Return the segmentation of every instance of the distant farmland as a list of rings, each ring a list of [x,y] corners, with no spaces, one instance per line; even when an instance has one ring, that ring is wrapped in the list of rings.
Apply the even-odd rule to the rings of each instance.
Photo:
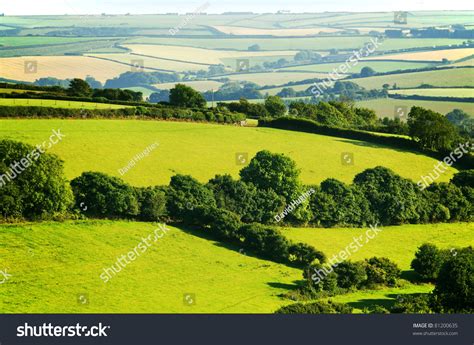
[[[386,98],[384,99],[378,99],[361,101],[355,102],[359,106],[366,107],[374,110],[379,117],[387,117],[391,118],[395,117],[395,107],[406,106],[408,111],[413,106],[418,106],[433,110],[442,114],[446,114],[454,109],[459,109],[463,110],[472,116],[474,116],[474,103],[462,102],[438,101],[414,100],[405,100]]]

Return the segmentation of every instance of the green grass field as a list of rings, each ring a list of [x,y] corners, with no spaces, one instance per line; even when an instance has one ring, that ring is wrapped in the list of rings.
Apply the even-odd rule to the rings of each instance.
[[[353,238],[363,235],[363,244],[358,251],[351,256],[351,260],[359,260],[376,256],[385,256],[397,263],[402,270],[409,270],[411,261],[417,248],[422,244],[427,242],[432,243],[441,248],[449,248],[460,246],[474,245],[474,223],[443,223],[439,224],[411,225],[377,227],[381,230],[375,238],[365,243],[365,233],[369,228],[286,228],[282,230],[289,239],[310,244],[323,251],[329,258],[342,250],[352,242]]]
[[[413,89],[391,90],[389,92],[390,94],[411,95],[416,95],[436,97],[451,97],[466,98],[470,98],[474,97],[474,88],[430,88],[428,89]]]
[[[12,277],[0,287],[0,309],[4,313],[271,313],[281,306],[293,302],[278,296],[295,287],[295,283],[303,278],[300,270],[259,259],[236,247],[228,247],[190,231],[169,227],[170,231],[156,241],[106,283],[101,280],[100,275],[104,269],[113,265],[120,256],[132,251],[140,242],[157,228],[157,224],[119,221],[71,221],[63,223],[56,222],[30,223],[19,225],[0,225],[0,249],[1,265]],[[404,269],[413,257],[415,248],[427,240],[445,248],[455,245],[465,246],[473,243],[474,224],[440,224],[434,227],[429,225],[419,226],[388,227],[372,242],[363,247],[354,259],[368,258],[374,255],[388,256]],[[389,305],[394,302],[394,296],[400,294],[431,291],[432,286],[428,284],[415,285],[402,281],[402,287],[360,291],[331,298],[335,301],[349,303],[358,311],[366,306],[378,303]],[[284,231],[290,238],[311,243],[330,254],[337,251],[363,230],[345,229],[288,229]],[[196,302],[190,306],[183,301],[188,293]],[[80,303],[82,294],[88,303]]]
[[[304,49],[327,50],[335,48],[342,50],[350,50],[363,47],[365,43],[370,42],[370,37],[366,36],[347,36],[337,37],[330,37],[284,38],[240,38],[236,37],[230,38],[180,38],[176,37],[172,38],[164,37],[163,38],[145,37],[130,38],[125,43],[165,44],[205,48],[212,49],[226,49],[247,50],[250,45],[259,44],[262,50],[300,50]],[[387,39],[379,46],[378,50],[383,51],[387,50],[402,49],[418,47],[428,47],[460,44],[464,43],[462,39],[442,39],[436,38],[434,39]]]
[[[121,178],[134,185],[146,185],[168,184],[170,177],[177,173],[189,174],[204,182],[218,174],[228,173],[236,177],[244,165],[237,164],[236,155],[243,154],[250,160],[258,151],[265,149],[279,153],[283,153],[294,159],[301,170],[301,180],[307,184],[318,183],[327,178],[332,177],[350,183],[356,174],[368,168],[383,165],[393,170],[402,176],[417,181],[432,170],[436,160],[419,154],[387,148],[359,141],[277,129],[196,123],[125,120],[66,120],[8,119],[0,121],[0,138],[7,138],[34,144],[44,141],[50,134],[53,129],[59,129],[66,136],[62,142],[51,149],[65,161],[65,170],[67,177],[72,179],[85,171],[99,171],[120,177],[118,170],[127,165],[132,158],[154,142],[158,142],[159,146]],[[342,165],[341,155],[348,152],[354,153],[354,165]],[[438,181],[449,181],[456,169],[449,169]]]
[[[301,271],[239,253],[239,248],[229,249],[213,241],[199,237],[175,228],[152,244],[148,249],[114,276],[109,282],[105,283],[100,278],[103,269],[112,266],[121,255],[125,255],[136,247],[143,237],[153,233],[157,226],[150,223],[100,221],[84,221],[86,222],[44,223],[0,226],[0,253],[2,269],[7,268],[12,278],[0,286],[0,309],[2,313],[234,313],[269,313],[290,302],[277,296],[286,291],[285,286],[301,278]],[[196,303],[190,306],[184,303],[184,294],[194,294]],[[78,302],[78,294],[86,294],[90,303],[84,305]]]
[[[398,62],[384,61],[374,61],[370,62],[366,61],[360,61],[357,65],[353,67],[348,73],[360,73],[361,69],[365,67],[369,67],[380,73],[399,70],[422,68],[432,66],[434,65],[429,63],[411,62],[404,62],[396,61]],[[279,69],[281,71],[297,71],[320,72],[331,72],[339,67],[342,63],[327,63],[323,64],[314,64],[290,67]]]
[[[113,109],[124,108],[128,106],[121,105],[101,103],[87,102],[71,101],[59,100],[27,99],[5,98],[0,98],[0,106],[39,106],[59,108],[82,109]]]
[[[433,110],[442,114],[446,114],[454,109],[460,109],[473,116],[474,116],[474,103],[462,102],[438,101],[416,100],[404,100],[388,98],[383,99],[375,99],[355,102],[358,106],[365,107],[372,109],[376,112],[379,117],[387,117],[391,118],[395,117],[395,107],[406,106],[408,111],[413,106],[418,106]]]
[[[382,89],[384,84],[388,84],[392,87],[395,83],[398,87],[405,88],[413,88],[418,87],[423,84],[427,84],[438,87],[461,87],[466,86],[470,87],[474,86],[474,69],[468,68],[455,68],[457,69],[438,70],[421,72],[403,73],[387,75],[375,76],[364,78],[345,79],[344,81],[348,81],[353,82],[367,89]],[[295,90],[300,91],[305,90],[314,84],[301,84],[299,85],[290,86]],[[265,91],[272,95],[276,94],[284,87],[279,87],[275,88],[267,89]]]

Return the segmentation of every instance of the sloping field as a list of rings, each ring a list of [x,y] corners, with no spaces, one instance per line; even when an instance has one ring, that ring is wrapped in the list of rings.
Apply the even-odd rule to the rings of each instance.
[[[100,277],[104,269],[116,264],[117,258],[133,250],[143,238],[153,233],[158,225],[150,223],[99,221],[84,221],[80,222],[27,224],[23,225],[0,225],[0,253],[2,268],[8,268],[8,273],[12,275],[8,281],[0,286],[0,308],[3,313],[221,313],[271,313],[280,306],[291,302],[277,296],[286,290],[278,284],[290,284],[301,278],[301,271],[268,261],[259,259],[239,253],[239,248],[229,249],[217,243],[196,236],[176,228],[172,228],[143,252],[105,284]],[[186,304],[192,298],[194,304]]]
[[[446,114],[454,109],[460,109],[474,117],[474,103],[462,102],[438,101],[416,100],[404,100],[387,98],[385,99],[379,99],[360,101],[356,102],[357,106],[366,107],[372,109],[376,112],[379,117],[384,117],[395,118],[395,108],[397,107],[403,106],[407,107],[408,112],[412,106],[418,106],[438,112],[442,114]]]
[[[221,59],[226,58],[244,58],[254,56],[275,56],[279,55],[286,56],[294,56],[297,52],[287,51],[257,52],[221,51],[219,50],[205,49],[177,46],[155,45],[135,44],[123,45],[125,47],[133,51],[133,53],[174,60],[184,62],[211,64],[218,64],[222,63]]]
[[[212,49],[233,49],[247,51],[248,47],[257,43],[263,50],[295,50],[297,51],[305,49],[318,50],[329,50],[335,48],[341,50],[350,50],[362,48],[366,43],[370,42],[371,37],[367,36],[338,36],[336,37],[323,37],[293,38],[289,39],[285,38],[215,38],[201,38],[155,37],[139,37],[127,39],[125,43],[144,44],[148,44],[184,46]],[[385,39],[382,44],[378,47],[377,51],[383,51],[422,47],[431,48],[435,46],[457,45],[463,43],[464,39],[443,39],[439,38],[429,39]]]
[[[403,73],[386,76],[376,76],[365,78],[361,78],[350,80],[368,89],[381,89],[383,85],[387,83],[391,86],[396,83],[398,87],[407,88],[419,86],[423,84],[427,84],[439,87],[464,86],[474,86],[474,69],[468,68],[458,68],[454,69],[450,69],[429,71],[408,73]]]
[[[121,63],[126,64],[142,66],[146,69],[150,68],[157,69],[180,72],[187,71],[206,70],[208,66],[206,65],[183,62],[162,59],[144,56],[129,54],[109,54],[106,53],[102,54],[87,54],[87,56],[90,56]]]
[[[202,92],[214,89],[215,90],[217,90],[222,84],[223,83],[211,80],[205,80],[203,81],[196,81],[176,82],[168,83],[154,84],[153,86],[159,89],[169,89],[174,88],[176,84],[181,83],[179,84],[184,84],[193,88],[198,91]]]
[[[457,60],[474,54],[474,48],[463,48],[459,49],[450,49],[438,50],[419,52],[411,52],[399,54],[382,55],[367,57],[362,60],[393,60],[416,61],[440,61],[445,58],[451,61]]]
[[[357,65],[352,67],[349,73],[360,73],[361,69],[365,67],[369,67],[373,69],[377,72],[386,72],[398,70],[413,69],[422,68],[432,66],[434,64],[419,62],[406,62],[376,61],[360,61]],[[320,72],[331,72],[341,66],[341,63],[328,63],[324,64],[315,64],[296,66],[286,67],[278,70],[284,71],[286,70],[297,71]]]
[[[305,80],[315,78],[327,78],[329,74],[325,73],[318,73],[296,72],[267,72],[263,73],[244,73],[229,75],[224,76],[232,80],[247,81],[255,83],[262,86],[269,85],[279,85],[288,83],[288,82]]]
[[[432,243],[441,248],[448,249],[456,247],[474,246],[474,223],[441,223],[437,224],[411,225],[379,227],[380,232],[371,240],[367,238],[365,234],[368,228],[331,228],[327,229],[317,228],[286,228],[282,230],[288,239],[310,244],[323,251],[329,258],[343,250],[358,237],[360,245],[359,250],[353,253],[350,259],[354,261],[361,260],[375,256],[387,257],[394,261],[403,270],[410,270],[410,264],[418,247],[424,243]],[[374,236],[372,231],[369,236]]]
[[[452,97],[467,98],[474,97],[474,88],[430,88],[426,89],[411,89],[393,90],[389,90],[389,94],[411,95],[415,95],[437,97]]]
[[[24,56],[12,58],[0,58],[0,69],[2,77],[8,79],[32,82],[39,78],[54,77],[59,79],[78,78],[84,79],[89,75],[102,82],[115,77],[123,73],[131,70],[131,66],[124,65],[119,63],[82,56]]]
[[[299,28],[291,29],[264,29],[247,27],[235,26],[213,26],[214,29],[225,34],[232,35],[242,35],[246,36],[253,35],[257,36],[261,35],[282,36],[286,37],[291,36],[307,36],[316,35],[320,33],[332,33],[339,32],[342,30],[326,27]]]
[[[381,165],[388,167],[403,176],[416,181],[433,170],[436,160],[419,154],[390,149],[354,140],[267,128],[177,122],[122,120],[39,120],[33,119],[21,120],[0,120],[0,138],[15,139],[35,145],[45,140],[53,129],[60,129],[65,136],[62,142],[52,148],[52,152],[58,154],[65,162],[66,176],[71,179],[86,171],[99,171],[122,178],[133,185],[147,186],[169,183],[170,177],[178,173],[191,175],[205,183],[217,174],[228,173],[236,177],[243,167],[236,158],[239,154],[250,160],[259,151],[265,149],[279,153],[283,153],[294,159],[301,170],[301,180],[307,184],[318,183],[327,178],[331,177],[350,183],[356,174],[366,169]],[[159,147],[154,150],[121,177],[118,169],[125,167],[133,157],[155,142],[159,142]],[[343,165],[341,156],[349,152],[354,154],[354,165]],[[456,169],[450,169],[440,177],[439,181],[449,181]]]
[[[129,107],[124,105],[111,104],[90,102],[70,101],[63,100],[31,99],[0,98],[0,106],[38,106],[58,108],[85,109],[116,109]]]

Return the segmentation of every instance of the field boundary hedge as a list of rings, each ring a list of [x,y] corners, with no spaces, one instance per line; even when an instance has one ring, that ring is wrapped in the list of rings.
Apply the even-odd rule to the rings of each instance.
[[[201,109],[189,108],[167,107],[132,107],[116,109],[80,109],[60,108],[37,106],[0,106],[0,118],[76,118],[80,119],[87,118],[132,118],[137,117],[155,119],[177,119],[223,123],[238,123],[246,119],[246,115],[239,113],[225,112],[215,109]]]

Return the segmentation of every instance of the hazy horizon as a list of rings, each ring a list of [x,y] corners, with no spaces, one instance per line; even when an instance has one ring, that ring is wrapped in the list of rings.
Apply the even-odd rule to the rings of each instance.
[[[193,12],[197,9],[205,7],[204,12],[211,14],[218,14],[226,12],[274,13],[278,11],[289,11],[293,13],[349,12],[381,12],[404,11],[461,11],[474,9],[472,2],[464,0],[455,1],[448,3],[438,0],[434,1],[414,0],[416,1],[401,0],[395,3],[382,3],[377,0],[365,0],[356,2],[348,0],[337,1],[317,0],[301,0],[297,2],[287,1],[262,0],[257,3],[253,1],[245,0],[238,2],[227,0],[216,2],[203,0],[199,1],[178,0],[173,2],[164,2],[148,0],[140,0],[134,1],[126,0],[97,2],[90,0],[52,0],[39,2],[31,0],[21,0],[0,5],[0,12],[8,16],[21,15],[95,15],[103,13],[112,14],[157,14],[176,13],[183,14]]]

